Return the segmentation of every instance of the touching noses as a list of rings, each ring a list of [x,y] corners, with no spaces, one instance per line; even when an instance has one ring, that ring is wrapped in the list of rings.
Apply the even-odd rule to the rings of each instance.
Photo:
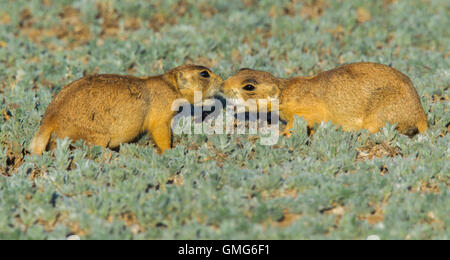
[[[226,80],[222,82],[221,91],[223,94],[227,94],[229,93],[231,88],[229,82],[229,80]]]
[[[224,81],[223,80],[220,76],[216,75],[213,75],[215,76],[211,79],[213,80],[212,84],[209,84],[209,87],[207,91],[207,96],[210,97],[211,97],[222,91]]]

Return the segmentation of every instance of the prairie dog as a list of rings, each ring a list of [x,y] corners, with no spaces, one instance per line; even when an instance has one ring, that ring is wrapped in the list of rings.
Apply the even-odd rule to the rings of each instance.
[[[30,151],[34,154],[41,154],[48,148],[53,149],[55,145],[55,138],[63,138],[67,137],[73,141],[82,139],[90,144],[112,148],[118,147],[122,143],[131,142],[143,132],[148,132],[162,153],[171,147],[171,121],[176,111],[171,111],[172,103],[178,99],[185,99],[192,104],[194,100],[194,92],[198,91],[202,93],[204,98],[211,97],[219,91],[223,80],[206,67],[195,65],[185,65],[174,68],[162,75],[143,78],[109,74],[88,76],[73,82],[62,89],[51,102],[46,111],[38,131],[31,142]]]
[[[246,69],[242,69],[226,80],[222,91],[225,97],[245,101],[249,99],[279,99],[279,116],[288,123],[284,134],[289,137],[290,131],[293,127],[294,116],[304,117],[307,122],[308,127],[312,127],[315,123],[330,121],[334,124],[342,126],[344,131],[367,129],[372,133],[377,132],[387,121],[391,124],[397,124],[397,129],[400,133],[412,136],[418,132],[423,134],[427,129],[427,119],[416,90],[408,77],[395,69],[381,64],[373,63],[353,63],[320,73],[311,77],[295,77],[287,79],[282,79],[274,76],[267,72]]]

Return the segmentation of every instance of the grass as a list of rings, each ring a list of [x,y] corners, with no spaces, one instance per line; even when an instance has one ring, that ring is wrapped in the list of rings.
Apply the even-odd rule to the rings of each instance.
[[[108,1],[0,0],[0,239],[64,239],[73,233],[84,239],[365,239],[372,234],[384,239],[450,239],[449,140],[450,33],[450,3],[444,0],[384,1],[255,1],[251,0],[213,1]],[[118,152],[87,146],[80,141],[72,151],[67,140],[61,140],[56,150],[39,157],[27,154],[26,149],[50,100],[66,84],[87,74],[108,73],[154,75],[184,63],[198,63],[208,66],[225,78],[241,67],[267,70],[279,76],[311,75],[348,62],[373,61],[391,65],[409,76],[418,90],[430,127],[426,134],[410,138],[398,134],[392,126],[386,126],[379,134],[369,135],[365,132],[343,132],[329,124],[318,127],[313,137],[307,136],[303,119],[296,120],[296,134],[289,139],[282,138],[276,146],[261,146],[257,137],[244,135],[183,135],[174,137],[175,148],[160,157],[147,136],[133,144],[124,144]]]

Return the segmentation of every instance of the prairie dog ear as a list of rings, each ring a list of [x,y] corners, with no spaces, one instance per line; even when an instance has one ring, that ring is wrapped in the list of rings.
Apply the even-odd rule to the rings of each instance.
[[[280,96],[282,91],[277,83],[273,82],[275,83],[272,83],[260,85],[261,92],[259,93],[263,94],[264,98],[273,99],[278,99]]]
[[[180,91],[183,89],[189,88],[188,79],[186,73],[182,72],[184,71],[171,70],[164,75],[164,79],[168,82],[179,91]]]
[[[178,89],[180,90],[184,89],[189,88],[188,79],[187,75],[183,71],[179,71],[175,73],[175,78],[177,85]]]
[[[273,98],[278,99],[281,93],[281,90],[279,85],[273,85],[270,90],[269,93],[270,98]]]

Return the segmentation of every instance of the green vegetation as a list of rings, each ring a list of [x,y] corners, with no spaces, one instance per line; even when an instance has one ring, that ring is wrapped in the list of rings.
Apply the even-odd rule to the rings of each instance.
[[[64,239],[73,233],[84,239],[365,239],[372,234],[384,239],[449,239],[450,210],[449,117],[450,58],[450,2],[446,0],[378,1],[295,1],[246,0],[176,1],[0,0],[0,239]],[[365,132],[345,133],[329,124],[317,128],[314,136],[308,137],[303,119],[297,120],[296,134],[272,147],[259,145],[257,137],[244,135],[207,135],[174,136],[175,148],[162,156],[156,154],[150,139],[145,136],[135,144],[124,144],[118,152],[87,146],[79,141],[71,151],[67,140],[62,140],[55,151],[32,157],[25,151],[51,98],[66,84],[87,74],[108,73],[154,75],[184,63],[197,63],[208,66],[225,78],[241,67],[267,70],[279,76],[310,75],[348,62],[369,61],[391,64],[411,78],[420,94],[430,127],[426,134],[410,138],[396,134],[393,126],[387,126],[377,135],[369,135]]]

